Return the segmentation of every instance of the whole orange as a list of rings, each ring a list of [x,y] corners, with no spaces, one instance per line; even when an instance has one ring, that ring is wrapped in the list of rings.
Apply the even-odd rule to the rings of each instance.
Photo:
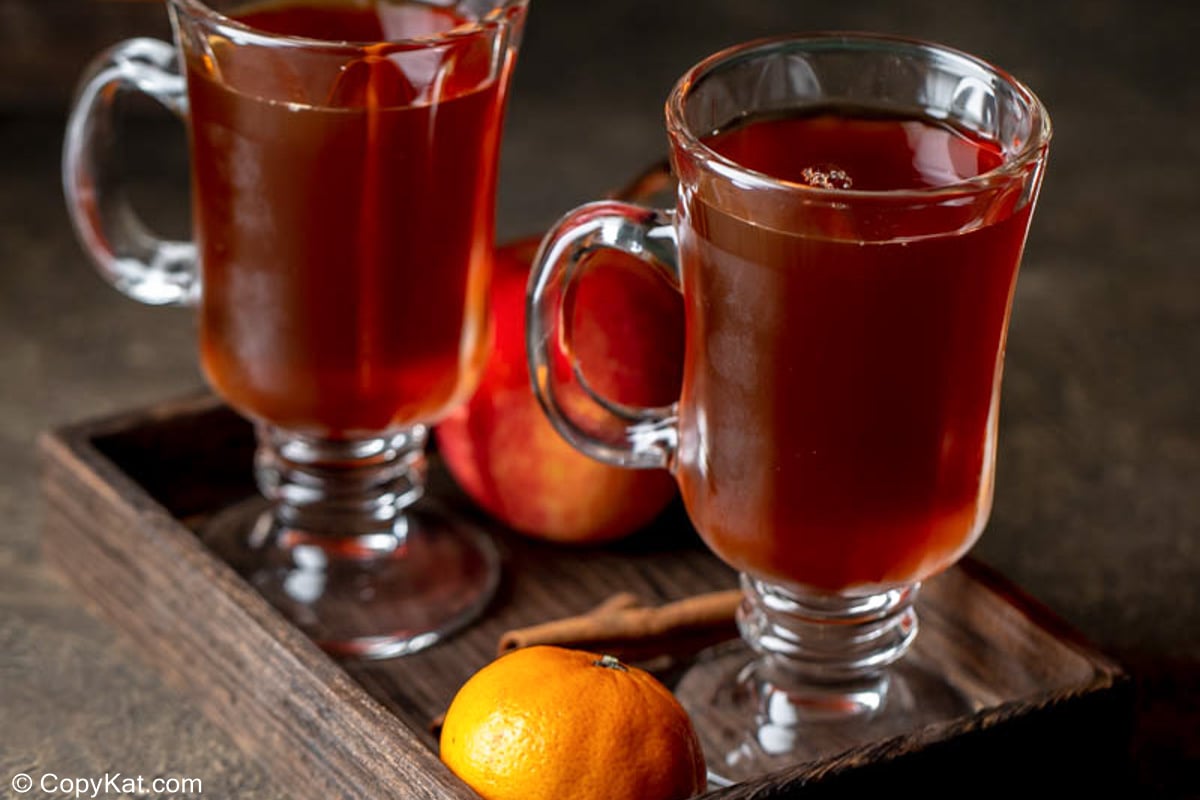
[[[671,693],[650,674],[606,656],[549,646],[538,646],[510,652],[479,671],[461,687],[446,715],[441,735],[441,759],[485,800],[683,800],[706,788],[705,762],[690,719]]]

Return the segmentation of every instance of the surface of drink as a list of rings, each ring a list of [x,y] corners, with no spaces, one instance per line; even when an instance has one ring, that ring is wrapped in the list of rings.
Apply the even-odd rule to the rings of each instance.
[[[822,188],[796,189],[782,205],[779,192],[720,192],[721,183],[703,184],[681,200],[681,257],[688,324],[678,475],[689,514],[709,545],[732,566],[758,577],[830,591],[877,588],[925,578],[954,562],[981,532],[991,505],[999,384],[1007,317],[1032,203],[1022,205],[1017,192],[965,190],[961,183],[1003,164],[998,145],[931,120],[874,115],[856,109],[828,108],[799,114],[752,118],[706,139],[707,147],[739,165],[775,179]],[[941,199],[913,194],[934,187]]]
[[[201,256],[203,286],[200,331],[203,367],[215,389],[240,412],[291,431],[336,438],[359,436],[435,420],[469,394],[483,365],[494,220],[495,167],[503,105],[504,50],[486,24],[466,28],[433,46],[401,41],[429,36],[471,23],[452,9],[408,2],[310,2],[249,6],[232,17],[256,31],[362,44],[292,53],[286,48],[233,44],[216,36],[184,46],[189,87],[195,233]]]

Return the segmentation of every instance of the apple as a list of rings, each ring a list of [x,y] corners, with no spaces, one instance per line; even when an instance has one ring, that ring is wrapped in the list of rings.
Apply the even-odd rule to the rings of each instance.
[[[435,434],[444,462],[456,482],[480,507],[511,528],[534,537],[564,543],[595,543],[617,539],[646,525],[671,501],[677,491],[672,477],[664,470],[628,470],[602,464],[575,450],[551,427],[533,393],[525,353],[525,304],[527,279],[539,242],[535,237],[497,247],[491,295],[493,348],[474,397],[438,425]],[[588,257],[575,286],[571,324],[575,354],[589,383],[602,397],[632,405],[666,405],[679,398],[683,360],[684,314],[681,295],[630,256],[612,251],[598,251]]]

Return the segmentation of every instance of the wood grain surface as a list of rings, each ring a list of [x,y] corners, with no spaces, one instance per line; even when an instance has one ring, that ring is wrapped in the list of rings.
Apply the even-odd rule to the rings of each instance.
[[[402,659],[337,665],[282,619],[239,576],[209,553],[196,533],[210,516],[251,494],[252,428],[215,400],[202,395],[73,427],[42,438],[46,508],[45,553],[98,612],[129,636],[138,650],[176,686],[191,692],[208,715],[297,797],[471,797],[438,760],[431,724],[469,676],[489,661],[504,630],[581,612],[620,590],[657,603],[736,585],[732,572],[700,546],[683,516],[668,514],[640,537],[617,547],[580,551],[531,542],[491,526],[505,553],[505,582],[485,618],[445,644]],[[914,682],[933,669],[941,673],[962,707],[917,718],[912,726],[879,730],[873,741],[825,741],[809,761],[760,780],[713,793],[715,798],[784,796],[789,788],[852,776],[863,768],[894,762],[967,737],[972,763],[997,765],[1010,758],[1030,758],[1042,736],[1014,738],[1009,728],[1035,729],[1034,720],[1047,719],[1052,729],[1088,743],[1087,752],[1120,751],[1127,728],[1119,723],[1128,707],[1127,680],[1118,666],[1080,641],[1065,625],[994,573],[970,562],[928,583],[918,603],[922,632],[899,674]],[[444,479],[433,482],[434,493],[461,513],[473,513]],[[939,765],[944,778],[957,775],[966,758],[962,754]],[[701,712],[692,716],[701,733],[722,721]],[[1099,707],[1111,718],[1101,729],[1090,726]]]

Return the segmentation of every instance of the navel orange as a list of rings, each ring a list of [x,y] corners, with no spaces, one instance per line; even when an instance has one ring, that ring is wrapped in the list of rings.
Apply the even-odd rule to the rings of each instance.
[[[476,673],[459,691],[446,714],[441,736],[441,759],[486,800],[682,800],[704,790],[707,780],[703,755],[689,717],[670,692],[650,674],[606,656],[549,646],[539,646],[510,652]]]

